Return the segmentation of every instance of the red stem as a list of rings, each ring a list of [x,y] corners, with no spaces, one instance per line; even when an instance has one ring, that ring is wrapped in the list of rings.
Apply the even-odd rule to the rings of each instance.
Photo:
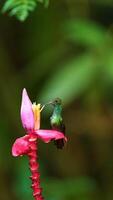
[[[32,185],[31,186],[33,190],[33,196],[35,200],[44,200],[44,198],[42,196],[42,188],[40,186],[40,178],[39,165],[37,161],[37,137],[36,139],[35,135],[31,135],[31,137],[29,139],[29,147],[30,149],[28,155],[29,159],[29,163],[31,174],[30,179],[31,177],[32,183]]]

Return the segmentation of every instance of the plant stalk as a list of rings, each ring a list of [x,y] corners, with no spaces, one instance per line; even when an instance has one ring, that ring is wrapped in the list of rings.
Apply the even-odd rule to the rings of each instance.
[[[37,146],[37,139],[35,135],[33,133],[29,139],[29,150],[28,154],[29,160],[29,165],[31,173],[30,179],[32,180],[32,184],[31,187],[33,191],[33,196],[35,200],[44,200],[44,198],[42,196],[42,189],[40,185],[40,176],[39,167],[38,158],[37,153],[38,155]]]

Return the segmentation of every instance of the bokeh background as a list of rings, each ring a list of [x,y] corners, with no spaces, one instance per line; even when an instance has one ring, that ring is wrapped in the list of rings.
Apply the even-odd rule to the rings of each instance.
[[[24,23],[18,22],[15,18],[11,18],[6,15],[0,15],[0,200],[32,200],[32,191],[30,187],[31,182],[28,177],[30,176],[27,157],[13,158],[11,154],[11,148],[15,139],[25,134],[20,121],[20,112],[21,94],[23,87],[26,87],[29,95],[32,100],[43,104],[55,97],[61,97],[63,101],[63,116],[66,126],[66,131],[68,138],[68,142],[63,151],[58,151],[53,144],[45,144],[39,141],[39,157],[42,187],[44,188],[43,193],[46,200],[113,200],[113,0],[51,0],[48,9],[44,9],[43,5],[38,4],[37,8]],[[45,109],[42,115],[41,127],[46,128],[50,128],[49,119],[52,112],[52,108]]]

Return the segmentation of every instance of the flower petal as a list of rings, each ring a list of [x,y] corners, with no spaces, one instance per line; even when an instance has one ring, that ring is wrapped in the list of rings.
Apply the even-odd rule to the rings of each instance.
[[[21,110],[21,119],[23,127],[29,132],[29,131],[33,130],[34,126],[34,116],[32,108],[32,104],[27,93],[26,89],[24,88],[22,93],[22,97]]]
[[[52,140],[65,139],[63,140],[67,141],[67,139],[62,132],[61,132],[54,130],[40,130],[42,129],[35,131],[35,132],[38,136],[38,137],[44,141],[46,143],[50,142]]]
[[[27,154],[29,150],[29,135],[25,135],[24,137],[21,137],[17,139],[16,140],[13,145],[12,148],[12,155],[15,157],[22,155]]]

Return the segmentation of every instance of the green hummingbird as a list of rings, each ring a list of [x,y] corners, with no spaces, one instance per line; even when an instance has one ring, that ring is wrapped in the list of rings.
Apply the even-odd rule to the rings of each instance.
[[[54,100],[48,103],[48,104],[52,104],[54,107],[54,109],[51,117],[50,118],[50,123],[53,130],[56,130],[62,132],[65,136],[65,126],[63,122],[62,115],[62,100],[59,98],[55,98]],[[54,142],[58,149],[62,149],[64,146],[64,140],[62,139],[58,139],[60,140],[54,141]]]

